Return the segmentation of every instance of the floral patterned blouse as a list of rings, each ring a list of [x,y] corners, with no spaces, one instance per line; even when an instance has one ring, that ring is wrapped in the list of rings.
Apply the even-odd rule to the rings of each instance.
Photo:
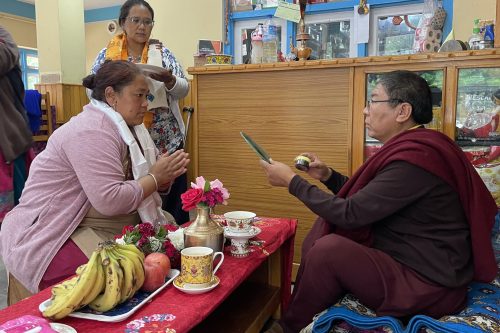
[[[165,108],[161,107],[150,110],[148,110],[154,112],[152,126],[149,128],[150,134],[156,146],[161,154],[168,152],[168,153],[172,153],[181,147],[183,139],[183,135],[181,131],[178,123],[173,113],[170,108]],[[162,47],[162,62],[163,68],[171,70],[173,75],[183,78],[186,78],[182,68],[174,56],[172,52],[165,47]],[[97,56],[90,72],[94,75],[100,67],[105,61],[105,57],[107,48],[103,48]],[[134,61],[130,56],[128,61]],[[140,59],[136,59],[135,60],[140,61]]]

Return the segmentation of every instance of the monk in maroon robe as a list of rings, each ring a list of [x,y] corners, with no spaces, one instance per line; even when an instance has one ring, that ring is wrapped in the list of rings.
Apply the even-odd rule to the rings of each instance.
[[[365,162],[350,179],[329,168],[314,153],[304,153],[311,161],[307,174],[321,181],[333,194],[324,192],[295,173],[290,167],[277,161],[261,162],[271,185],[285,187],[319,217],[303,243],[301,261],[291,302],[279,324],[272,327],[271,332],[298,332],[312,321],[314,315],[331,306],[349,292],[378,314],[406,318],[418,314],[428,315],[435,318],[459,312],[465,306],[467,286],[472,280],[490,282],[496,275],[497,270],[490,237],[497,208],[492,196],[459,147],[445,135],[422,126],[432,120],[432,103],[430,89],[426,81],[413,72],[397,71],[383,75],[373,90],[366,106],[363,111],[368,135],[384,143],[383,147]]]

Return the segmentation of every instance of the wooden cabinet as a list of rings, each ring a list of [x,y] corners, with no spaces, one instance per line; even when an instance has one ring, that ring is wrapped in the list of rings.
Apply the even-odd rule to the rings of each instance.
[[[219,178],[231,192],[228,206],[217,206],[217,213],[233,210],[250,210],[262,216],[285,216],[299,219],[295,245],[294,268],[298,266],[302,241],[315,219],[315,215],[284,188],[271,187],[259,165],[258,159],[239,135],[240,130],[246,132],[269,153],[272,158],[292,166],[294,157],[305,151],[315,152],[329,165],[342,173],[350,175],[364,162],[365,135],[363,110],[366,100],[368,75],[400,69],[416,71],[442,71],[442,118],[441,131],[455,139],[455,120],[458,76],[460,69],[500,67],[500,49],[489,50],[398,56],[357,58],[271,64],[189,68],[189,73],[193,75],[191,101],[195,109],[188,146],[192,160],[190,177],[203,176],[209,179]],[[307,179],[321,187],[318,183],[297,171]]]

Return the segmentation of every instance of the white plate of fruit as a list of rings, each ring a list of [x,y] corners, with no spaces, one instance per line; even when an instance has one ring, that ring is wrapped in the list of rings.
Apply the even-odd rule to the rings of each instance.
[[[181,273],[176,269],[170,269],[170,263],[168,256],[158,253],[154,253],[145,258],[143,253],[133,245],[121,245],[111,241],[102,243],[92,255],[88,263],[78,268],[75,276],[52,287],[52,297],[39,305],[39,309],[46,318],[57,320],[67,316],[107,322],[117,322],[126,319],[170,284]],[[72,308],[78,308],[78,311],[70,312]]]

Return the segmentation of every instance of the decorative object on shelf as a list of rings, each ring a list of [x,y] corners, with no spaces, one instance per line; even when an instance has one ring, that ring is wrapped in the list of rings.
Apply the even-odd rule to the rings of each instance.
[[[447,14],[445,10],[442,6],[438,6],[435,10],[433,16],[431,20],[431,25],[433,29],[435,29],[442,30],[446,19]]]
[[[206,55],[206,64],[213,65],[230,65],[232,60],[232,56],[231,55],[219,54],[209,54],[211,55]]]
[[[300,14],[301,18],[298,24],[298,31],[296,36],[297,46],[298,47],[294,47],[292,41],[290,43],[290,48],[292,53],[296,55],[299,60],[307,60],[312,53],[312,49],[306,46],[306,42],[310,39],[310,35],[305,32],[305,24],[304,19],[307,2],[307,0],[299,0],[300,8]]]
[[[454,32],[453,29],[452,29],[442,44],[438,52],[451,52],[467,50],[468,46],[463,41],[459,40],[455,40]]]
[[[359,3],[358,10],[357,10],[359,15],[365,15],[369,13],[369,7],[367,5],[367,0],[360,0]]]
[[[182,194],[181,197],[184,211],[188,211],[196,208],[197,212],[196,219],[184,231],[184,247],[203,246],[212,248],[215,252],[222,251],[224,240],[224,228],[210,217],[210,210],[218,204],[227,204],[227,200],[231,194],[224,188],[222,183],[217,179],[208,183],[203,177],[196,177],[196,183],[191,183],[191,189]]]
[[[416,26],[412,25],[410,21],[409,20],[408,15],[404,15],[404,19],[405,23],[407,26],[408,27],[414,30],[416,30]]]
[[[115,236],[115,241],[120,244],[134,244],[146,255],[155,252],[165,253],[170,259],[172,268],[176,268],[180,267],[180,252],[184,247],[184,230],[173,225],[160,225],[156,230],[151,223],[141,223],[135,226],[129,225],[124,227],[121,235]]]
[[[394,16],[392,20],[393,25],[399,26],[397,25],[399,25],[403,22],[403,18],[400,16]]]
[[[434,52],[438,52],[441,46],[442,34],[442,28],[446,17],[446,13],[439,3],[435,0],[424,0],[424,8],[417,27],[415,34],[413,46],[413,50],[415,53]]]

